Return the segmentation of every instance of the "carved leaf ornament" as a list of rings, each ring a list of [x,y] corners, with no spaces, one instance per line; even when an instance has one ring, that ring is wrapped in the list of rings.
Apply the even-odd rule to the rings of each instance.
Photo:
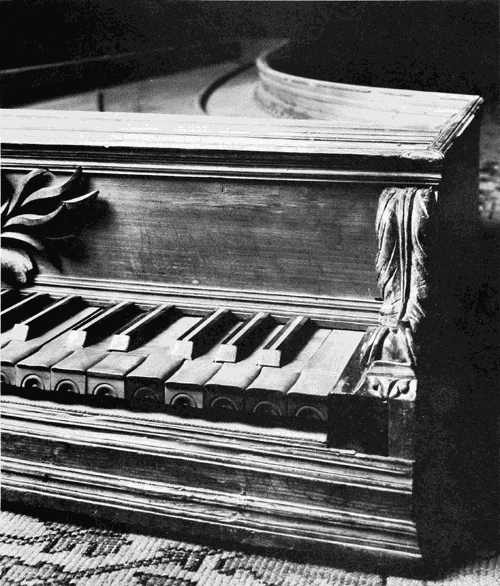
[[[2,255],[1,260],[2,278],[14,285],[21,286],[28,284],[33,277],[36,269],[34,254],[45,252],[48,241],[73,236],[79,227],[81,212],[86,205],[97,197],[98,190],[82,194],[82,170],[78,167],[70,178],[58,185],[54,185],[55,176],[46,169],[35,169],[24,176],[11,194],[5,194],[7,184],[3,184],[1,215]]]
[[[435,210],[437,203],[437,193],[431,188],[386,188],[380,196],[376,222],[378,245],[376,264],[378,283],[383,298],[379,320],[380,324],[369,337],[362,351],[362,361],[367,365],[366,376],[369,392],[383,398],[396,398],[415,389],[413,368],[417,364],[418,353],[417,340],[419,327],[428,313],[430,281],[430,253],[436,237]]]

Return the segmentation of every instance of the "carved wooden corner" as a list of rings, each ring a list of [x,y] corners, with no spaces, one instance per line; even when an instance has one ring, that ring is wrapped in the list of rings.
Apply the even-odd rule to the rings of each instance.
[[[37,271],[35,255],[46,252],[49,241],[71,237],[81,228],[83,209],[98,196],[98,191],[83,193],[82,176],[82,168],[77,168],[70,178],[58,185],[54,185],[54,175],[46,169],[35,169],[24,176],[13,191],[9,190],[9,183],[2,181],[3,200],[1,208],[1,224],[2,252],[1,263],[2,279],[11,285],[19,287],[28,285],[32,282]]]
[[[431,311],[432,265],[432,249],[436,244],[437,192],[432,188],[392,187],[384,190],[380,196],[376,222],[378,249],[376,260],[378,283],[382,296],[379,324],[366,339],[361,352],[363,372],[356,394],[363,396],[377,398],[387,403],[388,456],[413,457],[413,444],[414,406],[417,390],[417,380],[415,369],[418,364],[421,348],[421,330]]]

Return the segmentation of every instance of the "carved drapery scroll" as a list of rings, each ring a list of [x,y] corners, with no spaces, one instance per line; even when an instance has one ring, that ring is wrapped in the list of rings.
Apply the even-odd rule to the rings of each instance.
[[[414,369],[418,359],[418,336],[420,327],[429,312],[431,271],[431,251],[436,239],[436,216],[437,194],[433,188],[417,188],[413,187],[399,188],[392,187],[384,190],[380,196],[376,222],[378,245],[376,264],[378,283],[382,296],[382,305],[379,318],[380,324],[368,339],[362,351],[362,362],[366,367],[365,374],[368,392],[382,398],[395,398],[406,394],[415,395]]]
[[[82,184],[82,170],[78,167],[70,178],[58,185],[53,185],[54,175],[46,169],[35,169],[24,176],[13,191],[9,190],[10,185],[2,178],[1,234],[2,238],[2,254],[1,261],[2,279],[16,286],[27,286],[33,278],[36,271],[35,253],[44,253],[50,240],[69,238],[80,229],[84,215],[82,213],[86,206],[97,197],[99,191],[84,192]]]

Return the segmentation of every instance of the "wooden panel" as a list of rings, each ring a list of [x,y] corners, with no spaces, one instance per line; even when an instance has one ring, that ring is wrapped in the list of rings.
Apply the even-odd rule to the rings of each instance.
[[[375,237],[373,229],[380,186],[357,183],[287,183],[247,181],[180,179],[171,178],[94,175],[91,180],[93,189],[99,189],[102,217],[94,224],[87,227],[83,236],[85,253],[84,259],[63,258],[63,272],[74,277],[94,277],[151,281],[193,286],[304,293],[373,299],[377,294],[374,269]],[[56,273],[53,267],[45,265],[45,272]]]

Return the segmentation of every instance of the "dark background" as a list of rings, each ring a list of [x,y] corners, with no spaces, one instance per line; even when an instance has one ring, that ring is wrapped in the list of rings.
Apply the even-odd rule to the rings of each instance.
[[[203,2],[156,0],[5,0],[0,2],[1,41],[0,50],[0,70],[31,65],[169,46],[180,46],[197,40],[239,37],[290,37],[301,44],[296,66],[299,71],[308,71],[319,77],[351,82],[481,94],[491,98],[498,90],[498,51],[499,4],[496,0],[463,2]]]

